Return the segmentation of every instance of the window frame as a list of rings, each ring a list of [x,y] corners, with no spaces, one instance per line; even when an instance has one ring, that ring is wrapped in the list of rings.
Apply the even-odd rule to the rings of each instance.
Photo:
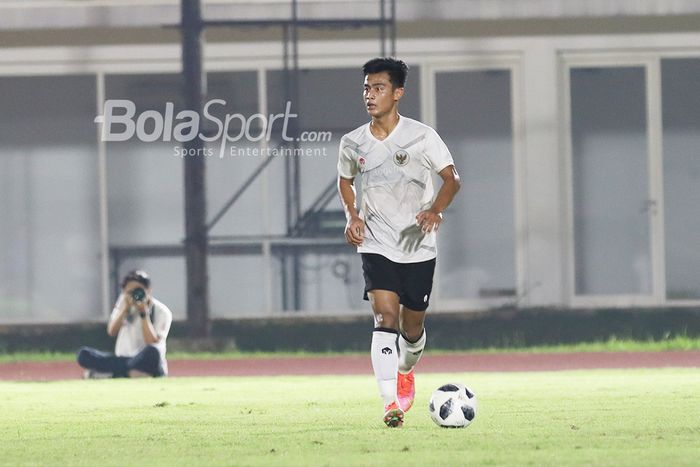
[[[564,162],[566,195],[566,233],[565,237],[566,251],[567,297],[569,305],[574,308],[603,307],[615,307],[656,306],[665,304],[665,267],[664,263],[663,212],[664,208],[663,187],[661,107],[659,56],[643,53],[571,53],[561,56],[561,89],[562,139],[564,143]],[[575,290],[576,268],[575,251],[573,173],[573,158],[571,118],[571,70],[578,68],[620,68],[622,67],[641,67],[644,71],[646,88],[645,93],[647,155],[646,155],[649,191],[646,196],[652,212],[649,217],[650,252],[652,280],[651,295],[635,294],[585,295],[577,294]]]
[[[421,111],[425,123],[435,128],[437,123],[436,92],[436,77],[439,72],[467,72],[500,70],[509,72],[510,82],[510,116],[512,132],[511,136],[513,173],[513,185],[514,230],[513,234],[515,257],[515,296],[471,299],[448,299],[441,296],[441,279],[440,268],[436,267],[432,298],[434,306],[442,311],[480,310],[519,304],[523,293],[526,274],[526,236],[518,234],[527,230],[526,216],[526,195],[524,181],[524,125],[522,111],[522,56],[516,52],[499,56],[463,58],[459,60],[435,60],[421,67],[422,76]]]

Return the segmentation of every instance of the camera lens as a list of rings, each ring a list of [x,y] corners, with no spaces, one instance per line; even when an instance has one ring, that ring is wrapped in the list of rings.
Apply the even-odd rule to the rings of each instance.
[[[140,288],[136,288],[131,291],[131,295],[134,301],[138,302],[142,302],[145,299],[146,293],[144,289],[139,287]]]

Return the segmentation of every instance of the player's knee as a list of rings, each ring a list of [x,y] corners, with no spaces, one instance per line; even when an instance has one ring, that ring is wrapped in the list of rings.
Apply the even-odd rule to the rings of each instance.
[[[404,310],[401,316],[401,332],[406,339],[411,342],[417,341],[422,335],[424,328],[425,313],[406,310]]]
[[[410,342],[414,342],[418,341],[421,337],[423,333],[423,323],[416,323],[406,324],[405,322],[401,330],[401,331],[405,339]]]
[[[141,352],[141,360],[136,369],[144,372],[154,377],[163,376],[164,372],[160,360],[160,353],[156,347],[148,344]]]
[[[374,313],[375,323],[375,327],[391,329],[398,330],[398,318],[395,313],[389,311],[375,310]]]
[[[88,348],[83,346],[78,351],[76,357],[77,361],[80,366],[85,367],[88,363],[88,362],[90,355]]]
[[[149,345],[148,345],[143,349],[142,353],[144,360],[148,361],[149,362],[154,362],[159,360],[160,359],[160,355],[158,350],[155,346]]]

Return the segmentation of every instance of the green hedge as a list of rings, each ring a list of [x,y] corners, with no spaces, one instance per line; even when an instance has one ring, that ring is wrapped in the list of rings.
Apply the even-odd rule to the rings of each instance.
[[[508,348],[604,341],[611,339],[661,340],[679,336],[700,337],[700,308],[569,310],[541,309],[509,309],[484,312],[446,313],[427,313],[428,345],[434,348],[464,350],[494,347]],[[366,350],[369,346],[372,321],[371,316],[352,318],[321,318],[299,317],[290,312],[289,317],[272,319],[214,320],[212,324],[212,339],[193,341],[187,337],[186,322],[175,322],[170,334],[171,350],[309,351],[333,351]],[[114,339],[107,337],[104,323],[93,324],[0,326],[0,352],[69,352],[77,350],[82,344],[107,350],[113,348]]]

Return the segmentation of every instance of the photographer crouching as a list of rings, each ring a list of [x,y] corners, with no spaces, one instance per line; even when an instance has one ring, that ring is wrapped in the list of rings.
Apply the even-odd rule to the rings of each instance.
[[[114,354],[97,350],[89,347],[82,347],[77,354],[78,364],[85,369],[85,378],[111,377],[115,378],[147,375],[155,377],[167,375],[166,340],[172,321],[172,314],[168,307],[153,297],[151,293],[151,279],[144,271],[133,270],[126,275],[121,283],[122,289],[111,314],[107,329],[108,336],[117,337]]]

